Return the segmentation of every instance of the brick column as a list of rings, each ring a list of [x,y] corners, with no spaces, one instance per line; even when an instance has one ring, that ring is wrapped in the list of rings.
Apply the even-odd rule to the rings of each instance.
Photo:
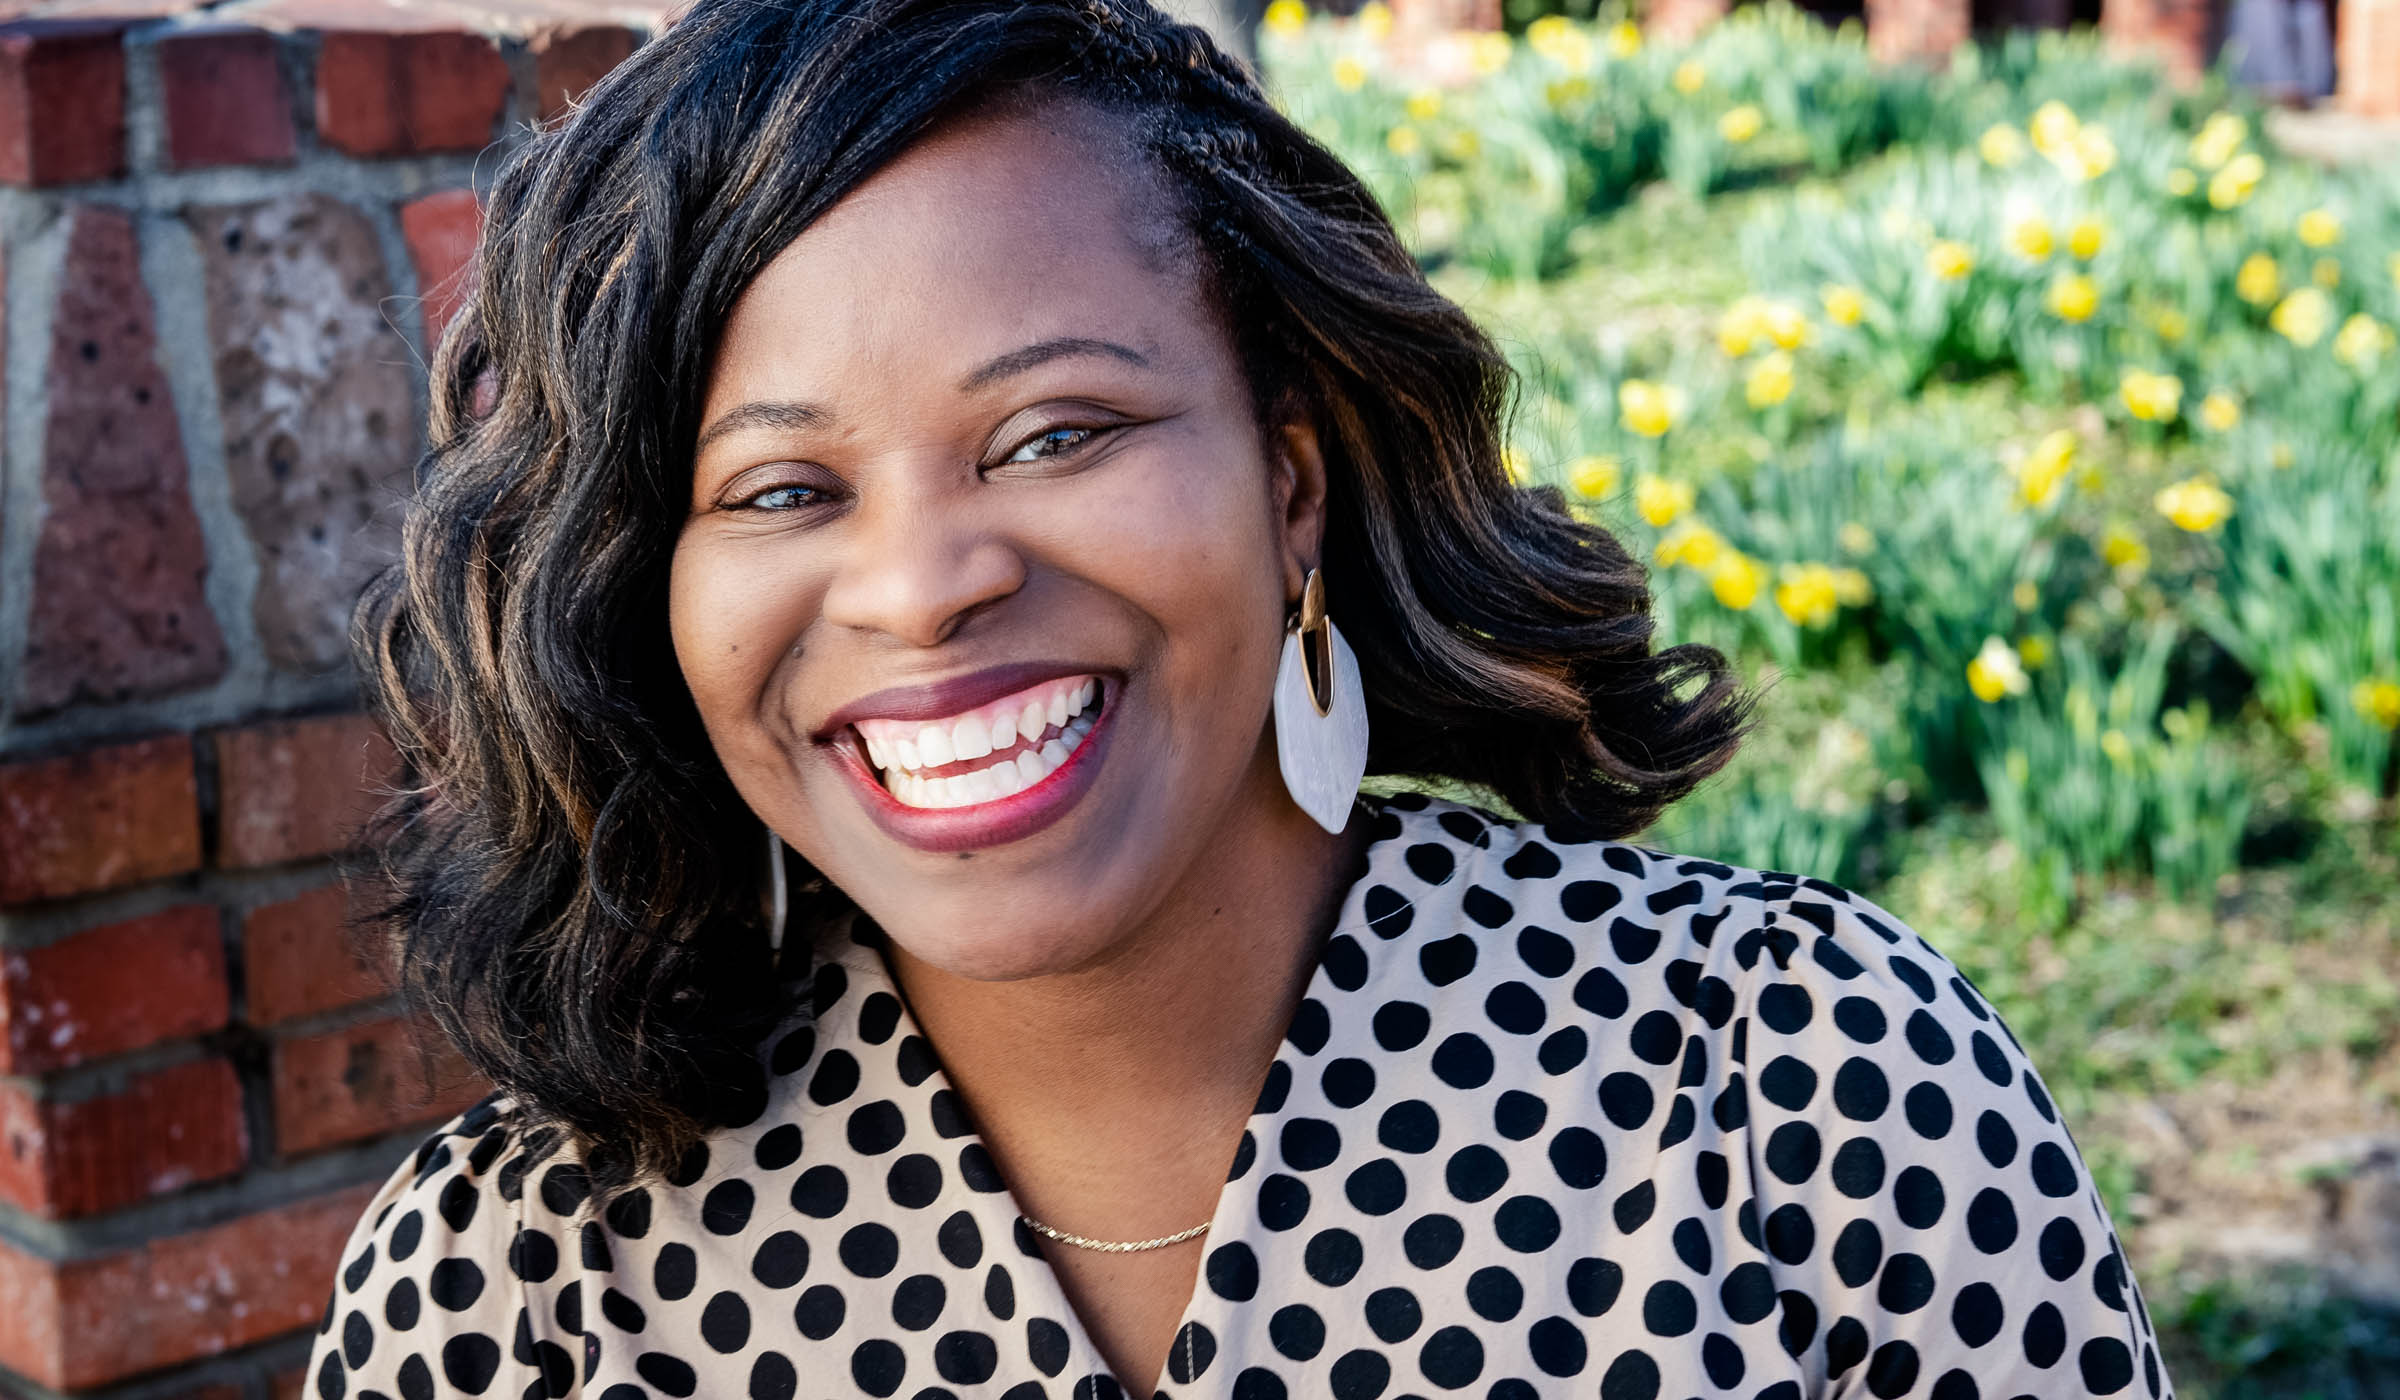
[[[1651,0],[1646,15],[1646,27],[1659,38],[1676,41],[1689,40],[1723,17],[1729,9],[1727,0]]]
[[[1865,16],[1870,53],[1886,62],[1946,63],[1954,49],[1970,37],[1972,14],[1968,0],[1865,0]]]
[[[2104,0],[2101,25],[2111,50],[2123,56],[2155,58],[2178,84],[2188,86],[2197,83],[2215,54],[2218,35],[2218,8],[2213,0]]]
[[[2384,118],[2400,118],[2400,0],[2342,0],[2337,17],[2337,100],[2344,109],[2361,115]]]
[[[1416,32],[1437,32],[1462,29],[1499,29],[1502,24],[1501,0],[1389,0],[1397,27]]]
[[[453,0],[421,7],[378,0],[38,0],[1,7],[0,40],[0,182],[14,187],[0,285],[49,328],[5,383],[0,419],[11,424],[0,509],[38,502],[39,519],[0,520],[0,620],[0,708],[0,1395],[134,1390],[146,1398],[291,1396],[344,1239],[369,1191],[437,1121],[482,1092],[453,1054],[427,1054],[347,935],[350,900],[334,865],[391,774],[392,752],[357,709],[343,649],[358,585],[391,556],[390,516],[422,448],[423,354],[461,299],[481,217],[470,184],[481,152],[560,112],[643,37],[577,0]]]

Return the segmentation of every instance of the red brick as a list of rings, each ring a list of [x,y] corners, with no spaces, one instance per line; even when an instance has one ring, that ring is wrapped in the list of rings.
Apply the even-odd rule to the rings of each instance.
[[[217,910],[209,905],[185,905],[127,921],[88,929],[42,947],[10,950],[0,955],[0,1073],[34,1074],[221,1027],[228,1019],[229,999]]]
[[[62,757],[0,764],[0,906],[79,895],[185,872],[200,865],[200,841],[192,746],[188,736],[175,735],[93,749]]]
[[[506,63],[490,38],[462,32],[399,33],[334,31],[323,34],[318,58],[316,92],[318,134],[323,143],[352,155],[368,157],[447,150],[480,150],[493,139],[494,127],[506,105],[512,81]]]
[[[308,1377],[304,1368],[295,1367],[274,1373],[268,1379],[267,1390],[268,1400],[304,1400],[309,1394]]]
[[[199,241],[227,476],[259,569],[250,607],[265,658],[277,669],[322,675],[347,669],[350,608],[366,581],[397,555],[400,506],[410,486],[418,436],[407,348],[390,326],[385,305],[392,289],[379,236],[363,211],[321,193],[293,193],[254,204],[190,207],[185,214]]]
[[[1727,0],[1653,0],[1646,17],[1647,28],[1658,37],[1679,42],[1690,40],[1722,18],[1728,10]]]
[[[260,1027],[369,1000],[385,994],[384,979],[357,958],[349,933],[346,889],[337,883],[253,911],[243,923],[247,1022]]]
[[[2112,50],[2125,57],[2156,59],[2179,85],[2189,87],[2197,82],[2213,55],[2212,41],[2215,27],[2215,0],[2107,0],[2102,7],[2101,28]]]
[[[396,1017],[329,1033],[285,1039],[275,1046],[271,1077],[278,1152],[292,1154],[389,1132],[412,1124],[445,1118],[472,1104],[489,1090],[435,1034]]]
[[[347,849],[379,800],[378,790],[391,776],[395,762],[391,748],[373,722],[363,715],[347,714],[263,723],[214,735],[219,777],[219,864],[234,868],[262,866],[324,856]]]
[[[285,163],[295,158],[296,135],[289,93],[278,65],[278,45],[272,36],[258,31],[199,32],[162,40],[157,47],[169,164],[178,169],[212,166]]]
[[[341,1249],[376,1188],[372,1184],[306,1200],[109,1255],[63,1262],[47,1259],[0,1240],[0,1365],[52,1389],[81,1390],[154,1369],[221,1353],[317,1323],[341,1262]]]
[[[633,31],[620,25],[555,27],[533,35],[528,46],[535,60],[535,97],[538,120],[548,121],[564,114],[593,84],[632,54],[636,42]]]
[[[108,703],[169,694],[214,682],[226,668],[226,647],[205,595],[208,551],[191,499],[179,424],[157,353],[157,341],[132,223],[123,211],[84,204],[75,208],[53,319],[41,472],[47,510],[35,552],[32,615],[20,692],[23,715],[40,714],[80,702]]]
[[[468,294],[471,263],[481,225],[481,209],[472,190],[460,188],[429,195],[404,205],[400,211],[401,227],[415,266],[421,296],[428,347],[439,340],[444,328]]]
[[[113,178],[124,171],[124,69],[121,30],[116,24],[21,21],[0,29],[0,180],[20,185],[44,186]]]
[[[1502,28],[1502,12],[1499,0],[1391,0],[1397,26],[1421,31],[1478,30]]]
[[[1869,49],[1876,58],[1889,62],[1909,61],[1939,64],[1947,61],[1954,50],[1968,39],[1971,31],[1972,8],[1968,0],[1865,0],[1865,17]]]
[[[2343,108],[2366,117],[2400,118],[2400,0],[2343,0],[2338,16],[2337,99]]]
[[[223,1059],[204,1059],[141,1076],[122,1092],[69,1103],[38,1102],[25,1090],[0,1083],[0,1198],[34,1214],[55,1219],[95,1214],[240,1171],[246,1156],[241,1090],[232,1065]]]

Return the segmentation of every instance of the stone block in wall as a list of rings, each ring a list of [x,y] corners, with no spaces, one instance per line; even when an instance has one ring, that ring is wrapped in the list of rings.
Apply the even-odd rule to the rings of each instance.
[[[44,946],[0,951],[0,1073],[23,1075],[42,1073],[168,1040],[202,1034],[227,1024],[229,997],[218,912],[210,905],[185,905],[133,919],[83,930]]]
[[[231,30],[173,35],[158,42],[157,57],[169,166],[180,169],[228,165],[276,164],[292,161],[297,149],[291,98],[279,66],[277,40],[262,31]]]
[[[392,288],[373,227],[361,212],[322,194],[301,194],[243,206],[194,208],[187,215],[200,243],[227,466],[235,503],[261,566],[252,608],[263,650],[273,666],[318,673],[345,664],[350,610],[363,583],[396,552],[398,503],[409,486],[418,441],[407,350],[386,325],[382,304]]]
[[[2337,43],[2338,103],[2346,110],[2368,117],[2400,118],[2400,0],[2342,0],[2339,16]]]
[[[331,884],[254,909],[243,921],[246,1022],[263,1026],[344,1007],[382,996],[386,990],[383,979],[357,957],[349,932],[347,889],[339,884]]]
[[[333,31],[323,34],[317,62],[316,110],[319,139],[328,146],[354,156],[375,157],[425,152],[478,150],[491,142],[509,96],[511,74],[495,43],[483,35],[456,31],[404,32]]]
[[[386,1018],[332,1032],[284,1039],[274,1048],[271,1078],[278,1153],[301,1154],[343,1142],[381,1135],[409,1125],[446,1119],[490,1091],[446,1042],[400,1018]]]
[[[60,1262],[0,1238],[0,1366],[57,1391],[87,1389],[173,1364],[213,1355],[315,1324],[322,1317],[348,1234],[375,1189],[371,1183],[277,1207],[219,1225],[150,1241],[139,1248]]]
[[[55,1219],[93,1215],[240,1171],[247,1153],[240,1085],[230,1062],[212,1056],[140,1075],[115,1091],[67,1102],[41,1101],[23,1086],[0,1080],[0,1199],[34,1215]]]
[[[481,211],[473,189],[454,189],[431,194],[405,204],[400,211],[401,226],[412,257],[421,293],[427,348],[434,345],[468,293],[467,280],[481,225]]]
[[[375,724],[363,715],[347,714],[265,722],[215,734],[220,822],[217,858],[221,865],[234,868],[265,866],[333,854],[348,848],[362,823],[373,811],[397,763],[391,747]]]
[[[125,79],[120,23],[23,20],[0,26],[0,181],[21,185],[46,186],[113,178],[124,170]]]
[[[66,258],[53,315],[41,473],[47,511],[35,550],[31,619],[18,699],[20,715],[40,715],[80,702],[106,703],[167,694],[214,682],[227,666],[224,641],[206,600],[207,546],[190,497],[180,427],[160,365],[151,302],[140,272],[135,232],[128,215],[113,209],[83,204],[71,208]]]
[[[621,25],[569,25],[547,28],[533,35],[527,44],[535,62],[535,107],[538,120],[548,121],[565,113],[595,82],[631,55],[637,38],[632,30]]]
[[[0,763],[0,905],[16,905],[80,895],[186,872],[200,865],[201,849],[194,757],[189,737],[174,735],[93,749],[65,756]]]

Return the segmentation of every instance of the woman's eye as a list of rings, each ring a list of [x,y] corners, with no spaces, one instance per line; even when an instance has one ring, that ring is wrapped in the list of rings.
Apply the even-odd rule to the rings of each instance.
[[[1088,428],[1062,426],[1047,430],[1030,439],[1006,460],[1010,462],[1033,461],[1065,455],[1083,446],[1101,430]],[[1054,444],[1053,450],[1038,450]]]
[[[772,487],[742,502],[742,508],[775,511],[785,511],[803,508],[812,504],[822,494],[817,488],[805,485],[792,484]]]

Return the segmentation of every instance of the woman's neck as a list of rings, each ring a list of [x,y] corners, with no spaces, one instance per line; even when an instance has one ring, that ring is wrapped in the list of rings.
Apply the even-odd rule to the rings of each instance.
[[[1326,832],[1273,789],[1262,793],[1254,780],[1203,849],[1209,852],[1105,957],[1070,971],[1001,983],[949,975],[889,945],[886,958],[916,1020],[1026,1209],[1041,1219],[1046,1208],[1101,1228],[1147,1229],[1152,1213],[1125,1199],[1133,1184],[1150,1181],[1158,1218],[1188,1226],[1193,1196],[1221,1182],[1240,1131],[1364,856],[1370,822],[1359,814],[1339,836]]]

